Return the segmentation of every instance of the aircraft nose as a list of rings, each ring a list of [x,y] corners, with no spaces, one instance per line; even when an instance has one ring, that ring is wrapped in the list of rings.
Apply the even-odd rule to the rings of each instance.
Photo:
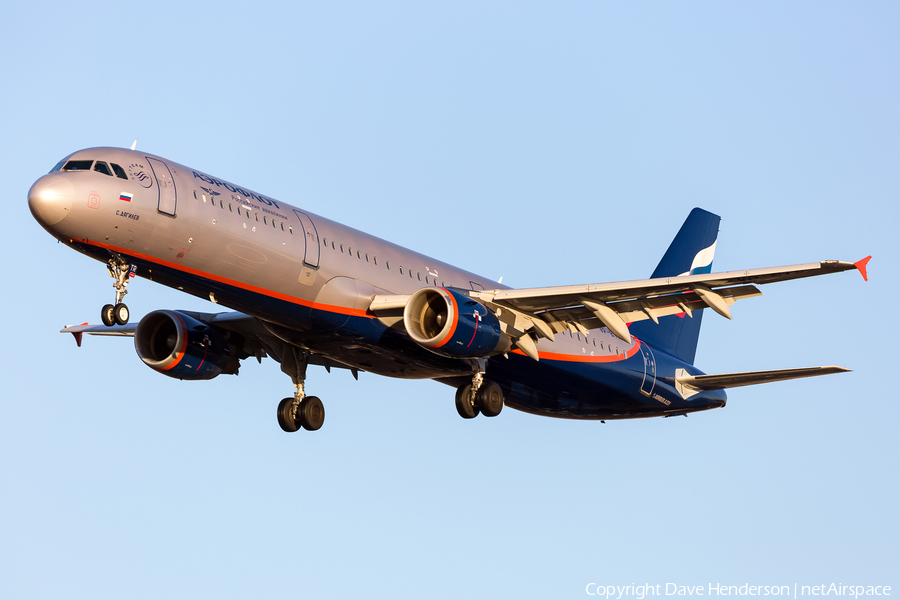
[[[70,212],[75,194],[73,185],[64,177],[54,174],[43,177],[34,183],[28,194],[29,207],[35,219],[45,227],[49,227],[55,225],[64,219]]]

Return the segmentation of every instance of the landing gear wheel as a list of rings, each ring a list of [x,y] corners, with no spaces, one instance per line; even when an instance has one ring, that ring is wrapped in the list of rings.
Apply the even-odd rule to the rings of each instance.
[[[315,431],[322,427],[325,417],[324,407],[322,402],[317,396],[307,396],[300,404],[298,411],[298,417],[303,427],[310,431]]]
[[[300,424],[293,419],[292,408],[294,399],[289,397],[282,400],[278,405],[277,414],[278,422],[283,431],[288,432],[297,432],[300,428]]]
[[[103,324],[109,327],[115,325],[115,307],[111,304],[107,304],[102,307],[101,312],[101,320]]]
[[[471,400],[471,385],[463,385],[457,389],[456,396],[456,408],[460,416],[465,419],[472,419],[479,415],[479,408],[474,405]]]
[[[121,325],[126,325],[128,322],[130,314],[128,307],[123,303],[117,303],[113,309],[113,316],[116,324]]]
[[[496,383],[489,381],[485,381],[479,389],[476,395],[476,402],[481,411],[481,413],[488,417],[493,417],[498,415],[502,410],[504,403],[503,393],[500,388]]]

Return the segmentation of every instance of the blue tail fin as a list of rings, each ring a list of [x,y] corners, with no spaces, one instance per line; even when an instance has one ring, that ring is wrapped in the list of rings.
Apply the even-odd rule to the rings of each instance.
[[[651,277],[654,278],[707,273],[711,272],[712,263],[718,231],[720,217],[699,208],[694,208],[691,212],[672,242]],[[673,315],[660,318],[659,325],[649,320],[633,323],[629,329],[632,334],[651,345],[669,353],[688,363],[693,364],[698,341],[703,311],[693,311],[693,318],[682,315]]]

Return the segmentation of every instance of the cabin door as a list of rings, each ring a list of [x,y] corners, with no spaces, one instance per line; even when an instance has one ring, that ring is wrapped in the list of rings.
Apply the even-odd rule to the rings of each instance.
[[[638,341],[643,359],[644,363],[644,376],[640,390],[643,395],[650,396],[655,386],[657,373],[657,367],[653,353],[650,347],[642,342]]]
[[[318,268],[319,264],[320,251],[318,234],[315,225],[308,215],[298,210],[293,209],[300,222],[302,229],[305,248],[304,263],[309,266],[314,268]]]
[[[177,195],[173,177],[166,164],[157,159],[147,157],[156,180],[159,194],[158,203],[158,212],[174,217],[176,213],[176,209]]]

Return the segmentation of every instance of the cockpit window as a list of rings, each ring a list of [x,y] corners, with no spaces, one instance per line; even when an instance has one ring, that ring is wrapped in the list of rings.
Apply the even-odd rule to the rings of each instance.
[[[104,174],[108,176],[112,176],[112,172],[106,162],[102,161],[97,161],[95,165],[93,170]]]
[[[116,177],[127,180],[128,178],[123,168],[117,164],[113,163],[110,163],[113,170],[116,176]]]
[[[66,159],[61,159],[63,160],[59,161],[49,173],[53,173],[58,171],[62,169],[63,165],[66,163]]]
[[[70,160],[63,166],[62,171],[81,171],[90,170],[94,160]]]

